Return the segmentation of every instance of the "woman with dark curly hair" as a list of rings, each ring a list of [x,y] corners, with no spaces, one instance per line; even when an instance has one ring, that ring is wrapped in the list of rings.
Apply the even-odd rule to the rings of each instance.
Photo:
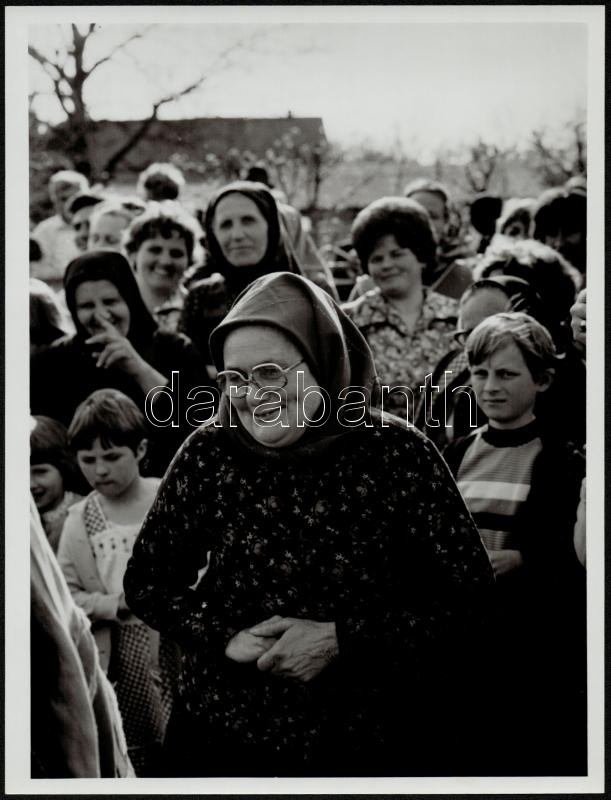
[[[451,346],[457,315],[457,302],[425,287],[423,283],[423,271],[435,265],[437,243],[428,213],[414,200],[388,196],[375,201],[358,214],[352,225],[352,239],[363,269],[371,275],[375,288],[356,300],[345,305],[344,310],[353,320],[371,347],[379,377],[388,391],[385,408],[413,422],[413,413],[426,377]]]

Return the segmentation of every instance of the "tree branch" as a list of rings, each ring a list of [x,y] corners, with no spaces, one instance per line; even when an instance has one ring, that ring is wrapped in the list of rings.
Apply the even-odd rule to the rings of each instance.
[[[110,60],[119,52],[129,45],[133,41],[143,38],[155,25],[148,25],[143,31],[136,33],[117,45],[105,56],[97,61],[86,71],[86,75],[90,75],[99,67]]]
[[[65,78],[65,74],[62,68],[41,53],[36,48],[31,45],[28,45],[28,52],[31,57],[41,65],[47,75],[51,80],[55,80],[58,75]],[[53,75],[50,71],[50,69],[54,69],[57,74]]]

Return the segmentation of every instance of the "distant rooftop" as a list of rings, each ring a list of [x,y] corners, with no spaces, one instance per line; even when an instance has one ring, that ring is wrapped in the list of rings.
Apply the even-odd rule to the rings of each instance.
[[[322,119],[287,116],[280,118],[238,118],[216,117],[170,120],[157,120],[153,122],[146,135],[128,154],[120,165],[118,172],[123,174],[139,172],[154,161],[166,161],[176,154],[182,155],[193,161],[202,161],[208,153],[221,157],[234,147],[241,152],[249,151],[260,158],[284,136],[291,134],[298,142],[315,146],[326,141]],[[130,135],[141,125],[142,121],[123,121],[101,120],[96,125],[96,130],[93,135],[94,145],[92,149],[96,168],[100,168]]]

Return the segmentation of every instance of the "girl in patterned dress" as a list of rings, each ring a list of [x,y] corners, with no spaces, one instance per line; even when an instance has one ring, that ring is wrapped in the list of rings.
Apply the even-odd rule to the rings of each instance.
[[[122,586],[125,569],[144,518],[154,499],[159,481],[155,478],[142,478],[139,467],[146,451],[146,428],[144,418],[133,401],[116,390],[106,389],[95,392],[78,407],[69,429],[69,438],[80,468],[93,490],[88,496],[71,508],[63,530],[58,557],[74,599],[90,618],[103,665],[114,685],[127,739],[130,758],[138,776],[152,775],[171,707],[171,652],[160,646],[159,636],[133,615],[126,604]]]

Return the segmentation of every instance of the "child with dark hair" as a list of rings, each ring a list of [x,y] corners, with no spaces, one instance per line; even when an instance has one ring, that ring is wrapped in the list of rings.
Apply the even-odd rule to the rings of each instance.
[[[139,289],[145,304],[162,330],[176,331],[186,294],[181,282],[186,269],[192,264],[203,233],[196,219],[175,202],[150,202],[145,212],[134,219],[124,234],[123,244],[128,258],[134,271]]]
[[[171,677],[174,673],[174,655],[172,650],[151,630],[131,613],[125,601],[123,578],[140,527],[155,497],[159,482],[157,478],[142,478],[139,467],[146,451],[147,427],[143,416],[133,401],[119,391],[104,389],[95,392],[78,407],[68,431],[69,440],[83,474],[92,489],[89,495],[70,509],[61,538],[58,559],[76,603],[87,613],[92,622],[102,664],[114,685],[127,739],[129,755],[138,776],[152,776],[158,766],[156,762],[171,708]]]
[[[79,472],[74,456],[69,447],[67,430],[60,422],[45,416],[32,417],[32,424],[30,434],[30,489],[40,515],[44,530],[54,552],[57,552],[62,528],[70,507],[81,499],[84,482]]]
[[[466,342],[472,385],[489,424],[450,444],[443,452],[487,549],[497,578],[499,606],[498,643],[503,674],[498,676],[507,716],[507,746],[525,774],[583,774],[586,770],[585,683],[585,574],[573,547],[573,533],[585,465],[582,455],[562,439],[561,431],[543,432],[535,416],[535,400],[552,385],[556,357],[553,342],[547,330],[526,313],[514,312],[492,315],[479,324]]]

